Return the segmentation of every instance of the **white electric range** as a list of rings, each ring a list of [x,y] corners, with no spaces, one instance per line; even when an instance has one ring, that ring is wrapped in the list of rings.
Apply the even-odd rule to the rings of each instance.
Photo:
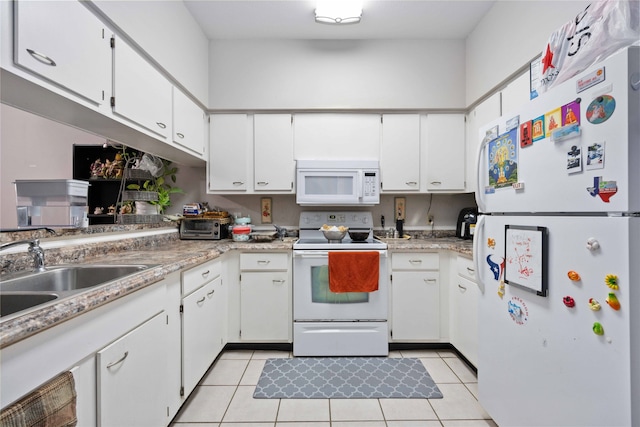
[[[293,350],[294,356],[388,356],[388,299],[389,285],[387,244],[373,237],[373,218],[370,212],[323,211],[301,212],[299,226],[300,230],[299,239],[293,246],[293,294],[294,334]],[[328,276],[328,254],[332,251],[376,251],[380,258],[378,290],[373,292],[356,292],[336,293],[329,291]],[[340,242],[328,241],[320,230],[323,224],[348,227],[352,230],[369,230],[369,237],[364,241],[353,242],[348,235]]]

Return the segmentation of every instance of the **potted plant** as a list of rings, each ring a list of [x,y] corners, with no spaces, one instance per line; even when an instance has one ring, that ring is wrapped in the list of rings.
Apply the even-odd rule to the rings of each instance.
[[[163,167],[160,176],[153,179],[146,180],[141,184],[134,183],[126,185],[128,190],[147,191],[157,193],[157,200],[145,201],[136,201],[136,213],[153,214],[158,213],[163,214],[167,208],[171,206],[170,194],[183,193],[183,190],[170,184],[169,179],[172,183],[176,183],[176,175],[178,168],[171,165],[171,162],[163,159],[162,162]],[[147,210],[147,206],[154,206],[156,209]]]

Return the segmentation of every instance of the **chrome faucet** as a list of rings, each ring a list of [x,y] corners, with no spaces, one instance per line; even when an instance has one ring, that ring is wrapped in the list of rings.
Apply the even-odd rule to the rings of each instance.
[[[39,239],[29,239],[27,240],[22,240],[9,242],[4,244],[0,245],[0,251],[1,251],[10,247],[25,244],[29,244],[28,252],[33,255],[34,261],[34,270],[39,271],[44,271],[45,257],[44,250],[40,247],[40,243]]]

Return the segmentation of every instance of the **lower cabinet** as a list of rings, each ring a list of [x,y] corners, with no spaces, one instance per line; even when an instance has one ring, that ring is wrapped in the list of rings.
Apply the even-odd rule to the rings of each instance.
[[[264,342],[292,342],[292,308],[291,259],[289,253],[241,253],[240,258],[240,326],[239,337],[241,341]]]
[[[181,394],[186,397],[191,393],[225,345],[226,341],[226,334],[227,298],[221,275],[221,260],[214,260],[185,271],[182,276],[183,297],[182,302],[182,359],[181,363],[182,377],[182,387]]]
[[[477,367],[478,329],[477,324],[479,289],[475,281],[475,273],[472,260],[468,258],[458,255],[456,261],[457,271],[452,282],[450,292],[450,336],[451,342],[456,348],[461,353],[473,364]]]
[[[167,359],[164,352],[165,347],[164,342],[166,322],[166,315],[163,311],[101,350],[97,351],[97,387],[98,409],[98,425],[119,427],[127,425],[144,426],[160,426],[167,424],[166,383]]]
[[[430,341],[436,341],[440,339],[440,296],[439,253],[421,253],[417,252],[397,253],[393,252],[391,260],[391,316],[390,337],[393,342]]]
[[[221,350],[224,344],[220,333],[221,325],[216,323],[216,313],[220,305],[215,303],[221,299],[221,278],[217,277],[188,296],[183,299],[182,345],[182,364],[184,395],[190,394]]]

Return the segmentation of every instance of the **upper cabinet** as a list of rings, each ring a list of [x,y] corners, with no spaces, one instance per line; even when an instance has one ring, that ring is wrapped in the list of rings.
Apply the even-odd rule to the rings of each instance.
[[[246,192],[250,183],[248,174],[251,158],[248,157],[251,140],[251,123],[247,114],[215,114],[210,117],[210,138],[208,170],[208,191],[223,191]]]
[[[416,114],[383,114],[382,119],[382,137],[380,149],[381,183],[382,191],[389,192],[411,192],[420,191],[420,116]]]
[[[198,156],[202,156],[205,151],[205,114],[201,108],[176,87],[173,87],[173,142],[191,151]]]
[[[426,191],[464,191],[465,187],[465,118],[463,114],[431,114],[423,117],[423,131],[421,135],[426,152],[425,157],[426,161],[425,186]]]
[[[295,164],[293,150],[293,122],[291,114],[255,114],[254,119],[254,191],[292,192],[294,187],[295,169]]]
[[[296,159],[379,159],[380,131],[380,114],[324,113],[309,113],[307,114],[296,114],[294,118],[294,151]]]
[[[172,104],[172,85],[166,78],[122,39],[114,37],[112,42],[113,50],[113,89],[111,102],[114,113],[127,119],[168,140],[171,132]]]
[[[108,102],[108,96],[111,79],[111,54],[109,46],[111,35],[101,21],[79,2],[73,1],[38,2],[21,0],[14,2],[15,23],[14,42],[14,60],[17,65],[32,72],[96,105]]]

